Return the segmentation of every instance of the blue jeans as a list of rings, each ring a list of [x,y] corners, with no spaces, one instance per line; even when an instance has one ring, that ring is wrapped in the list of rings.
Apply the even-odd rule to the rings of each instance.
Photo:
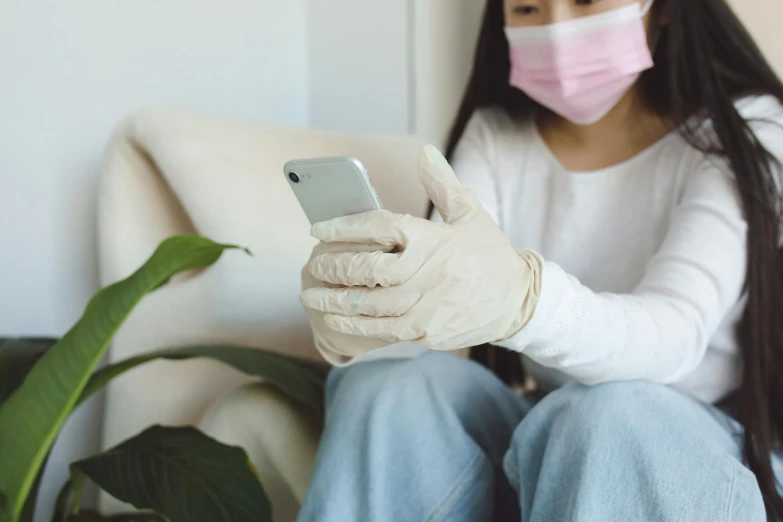
[[[592,387],[570,384],[534,403],[516,395],[488,371],[475,363],[443,353],[429,353],[416,359],[374,361],[331,371],[327,387],[327,418],[313,479],[299,518],[300,522],[407,522],[519,520],[530,522],[674,521],[683,522],[765,522],[765,506],[754,475],[741,463],[741,427],[722,412],[667,387],[638,382],[616,383]]]

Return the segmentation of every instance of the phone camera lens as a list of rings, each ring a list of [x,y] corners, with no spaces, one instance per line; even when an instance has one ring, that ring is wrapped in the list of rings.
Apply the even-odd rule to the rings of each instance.
[[[296,173],[290,172],[289,175],[290,180],[294,183],[298,183],[300,182],[300,178]]]

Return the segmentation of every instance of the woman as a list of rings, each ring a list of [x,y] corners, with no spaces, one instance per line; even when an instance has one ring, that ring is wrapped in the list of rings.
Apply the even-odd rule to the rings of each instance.
[[[328,417],[315,473],[300,521],[458,521],[487,520],[562,521],[762,521],[782,514],[780,445],[783,434],[783,331],[778,313],[783,306],[783,267],[780,256],[780,159],[783,155],[783,86],[724,0],[489,0],[470,84],[447,148],[457,178],[434,149],[425,149],[420,160],[422,180],[444,223],[377,211],[316,225],[312,234],[322,241],[311,259],[302,300],[309,311],[318,346],[329,360],[345,367],[332,371],[327,388]],[[521,355],[539,390],[519,396],[480,364],[433,351],[410,359],[387,359],[379,346],[408,340],[442,352],[475,345],[474,356],[506,377]]]

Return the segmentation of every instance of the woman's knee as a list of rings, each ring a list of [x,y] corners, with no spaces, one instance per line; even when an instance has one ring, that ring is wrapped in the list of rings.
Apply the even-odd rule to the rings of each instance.
[[[584,448],[591,445],[616,451],[620,448],[633,446],[649,438],[657,438],[673,424],[681,424],[684,418],[700,417],[701,422],[712,423],[716,420],[705,409],[694,400],[664,386],[638,381],[609,383],[593,386],[586,386],[572,383],[550,394],[533,409],[514,435],[514,444],[529,444],[531,438],[544,438],[548,440],[568,438],[570,444]]]
[[[428,398],[438,397],[446,400],[452,405],[458,404],[474,382],[477,375],[481,375],[485,370],[472,362],[449,354],[433,352],[411,359],[390,359],[367,362],[332,370],[327,381],[327,409],[331,411],[344,408],[356,409],[361,408],[366,412],[375,407],[385,404],[394,406],[388,412],[396,412],[402,415],[410,415],[415,409],[428,407]]]
[[[504,462],[508,478],[527,503],[548,498],[555,502],[563,488],[580,491],[573,501],[585,514],[599,505],[591,501],[592,496],[606,498],[608,509],[636,514],[628,519],[640,520],[654,518],[664,512],[679,513],[691,506],[700,506],[702,520],[759,520],[764,508],[754,477],[742,464],[736,442],[710,407],[667,387],[640,382],[622,382],[589,387],[571,384],[549,395],[534,408],[514,433],[512,446]],[[610,484],[620,493],[610,501],[603,489],[595,484]],[[556,484],[548,496],[541,488],[542,484]],[[643,504],[632,499],[641,496],[647,499]]]
[[[649,421],[659,422],[677,417],[677,411],[697,410],[704,413],[705,417],[709,416],[706,410],[698,401],[667,386],[640,381],[628,381],[607,383],[593,386],[587,386],[574,383],[552,394],[553,402],[560,403],[569,415],[578,417],[581,422],[591,424],[628,425],[632,426]]]
[[[717,411],[691,397],[669,387],[640,381],[628,381],[589,386],[572,383],[552,393],[536,405],[514,433],[513,446],[526,447],[537,444],[541,447],[552,444],[565,444],[585,454],[600,454],[608,452],[615,456],[626,453],[646,454],[661,446],[663,440],[667,446],[686,448],[698,447],[712,454],[725,454],[739,458],[740,454],[732,421]]]
[[[334,397],[346,395],[356,399],[373,397],[388,390],[404,390],[426,378],[438,378],[438,370],[434,363],[440,354],[426,354],[415,358],[405,359],[384,359],[365,362],[346,367],[331,370],[327,382],[327,396],[329,403]]]

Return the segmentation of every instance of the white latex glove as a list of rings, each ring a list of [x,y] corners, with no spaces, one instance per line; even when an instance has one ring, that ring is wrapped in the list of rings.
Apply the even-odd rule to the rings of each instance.
[[[340,364],[345,363],[354,357],[391,344],[383,340],[340,333],[327,327],[324,323],[324,313],[312,308],[305,307],[313,334],[315,345],[327,361],[333,364]],[[314,247],[310,260],[322,254],[329,253],[388,251],[392,250],[377,245],[350,243],[325,243],[321,242]],[[337,286],[318,280],[309,271],[309,260],[302,270],[301,278],[303,292],[312,289],[324,289],[337,288]]]
[[[397,248],[396,252],[348,252],[316,254],[309,263],[310,272],[317,280],[349,288],[311,288],[302,293],[301,299],[307,309],[325,314],[322,318],[325,326],[338,333],[380,339],[390,342],[412,341],[436,350],[453,350],[507,339],[519,331],[531,317],[537,301],[541,262],[537,256],[527,251],[517,252],[485,211],[473,193],[461,185],[445,159],[433,146],[427,146],[419,157],[420,180],[445,222],[439,223],[386,211],[375,211],[332,220],[314,225],[311,234],[325,243],[374,243]]]

